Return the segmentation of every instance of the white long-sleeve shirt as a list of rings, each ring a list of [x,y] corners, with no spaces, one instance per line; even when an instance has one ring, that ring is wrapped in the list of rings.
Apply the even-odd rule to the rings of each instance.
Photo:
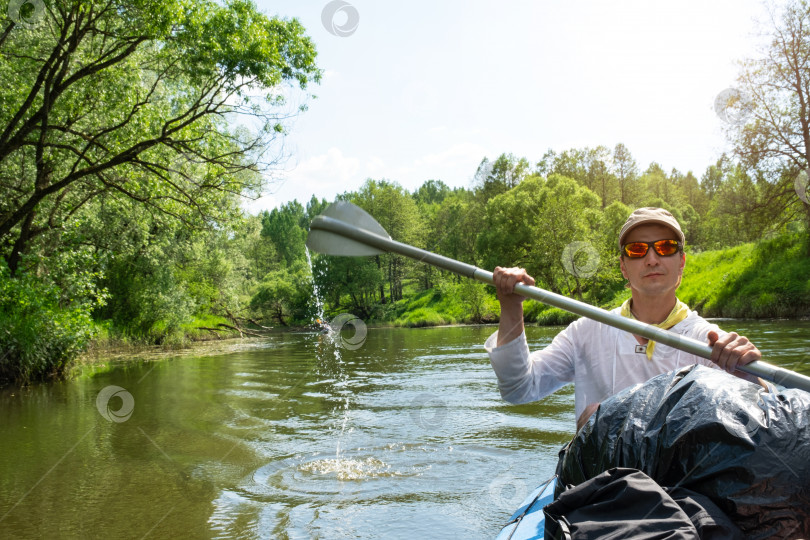
[[[529,352],[525,333],[506,344],[497,347],[497,331],[488,338],[485,344],[493,368],[498,378],[500,393],[504,400],[516,404],[534,401],[544,398],[571,381],[575,383],[575,412],[577,419],[589,404],[598,403],[632,385],[645,382],[656,375],[697,363],[717,368],[712,361],[681,351],[657,342],[652,357],[648,360],[646,351],[630,333],[583,317],[573,322],[556,336],[549,346],[539,351]],[[687,318],[672,327],[671,331],[706,343],[709,330],[714,330],[721,336],[726,333],[690,310]],[[619,315],[618,308],[612,311]]]

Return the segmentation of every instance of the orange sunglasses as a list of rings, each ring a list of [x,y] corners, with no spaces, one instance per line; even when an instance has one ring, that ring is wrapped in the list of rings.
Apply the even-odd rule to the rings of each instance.
[[[681,243],[676,240],[670,239],[666,239],[653,242],[633,242],[623,245],[623,253],[630,258],[641,258],[645,257],[650,247],[660,256],[666,257],[671,256],[679,252],[682,248]]]

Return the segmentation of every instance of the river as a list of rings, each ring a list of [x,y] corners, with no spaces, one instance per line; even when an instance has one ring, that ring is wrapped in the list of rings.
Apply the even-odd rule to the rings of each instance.
[[[474,326],[415,329],[370,329],[362,340],[333,339],[318,333],[275,334],[265,339],[234,343],[226,353],[112,361],[105,369],[89,368],[71,381],[0,390],[2,436],[0,440],[0,536],[10,538],[313,538],[336,539],[361,538],[492,538],[529,491],[554,473],[558,451],[574,434],[573,387],[569,386],[538,403],[516,406],[502,402],[482,343],[495,328]],[[725,321],[720,326],[749,335],[771,362],[808,374],[808,321]],[[528,327],[527,334],[532,350],[548,344],[560,327]]]

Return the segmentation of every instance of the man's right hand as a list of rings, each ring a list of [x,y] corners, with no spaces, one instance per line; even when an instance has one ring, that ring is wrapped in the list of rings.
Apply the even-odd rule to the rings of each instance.
[[[524,269],[519,267],[509,268],[496,267],[493,272],[493,277],[496,290],[496,295],[501,303],[502,307],[504,303],[513,304],[520,304],[526,299],[525,297],[514,293],[514,288],[517,283],[522,283],[526,285],[535,285],[535,280]]]
[[[501,311],[497,343],[498,347],[505,344],[520,336],[524,329],[523,320],[523,308],[522,303],[526,297],[514,293],[515,284],[520,283],[528,285],[535,285],[535,280],[522,268],[506,268],[496,267],[493,273],[493,279],[496,289],[496,295],[500,303]]]

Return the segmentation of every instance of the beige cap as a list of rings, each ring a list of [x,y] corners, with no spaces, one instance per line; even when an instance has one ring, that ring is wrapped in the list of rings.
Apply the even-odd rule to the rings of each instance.
[[[621,249],[625,238],[632,229],[643,224],[654,223],[666,226],[670,228],[677,233],[678,240],[685,245],[685,237],[678,222],[670,212],[662,208],[648,207],[644,207],[636,210],[631,214],[622,228],[619,237],[619,249]]]

